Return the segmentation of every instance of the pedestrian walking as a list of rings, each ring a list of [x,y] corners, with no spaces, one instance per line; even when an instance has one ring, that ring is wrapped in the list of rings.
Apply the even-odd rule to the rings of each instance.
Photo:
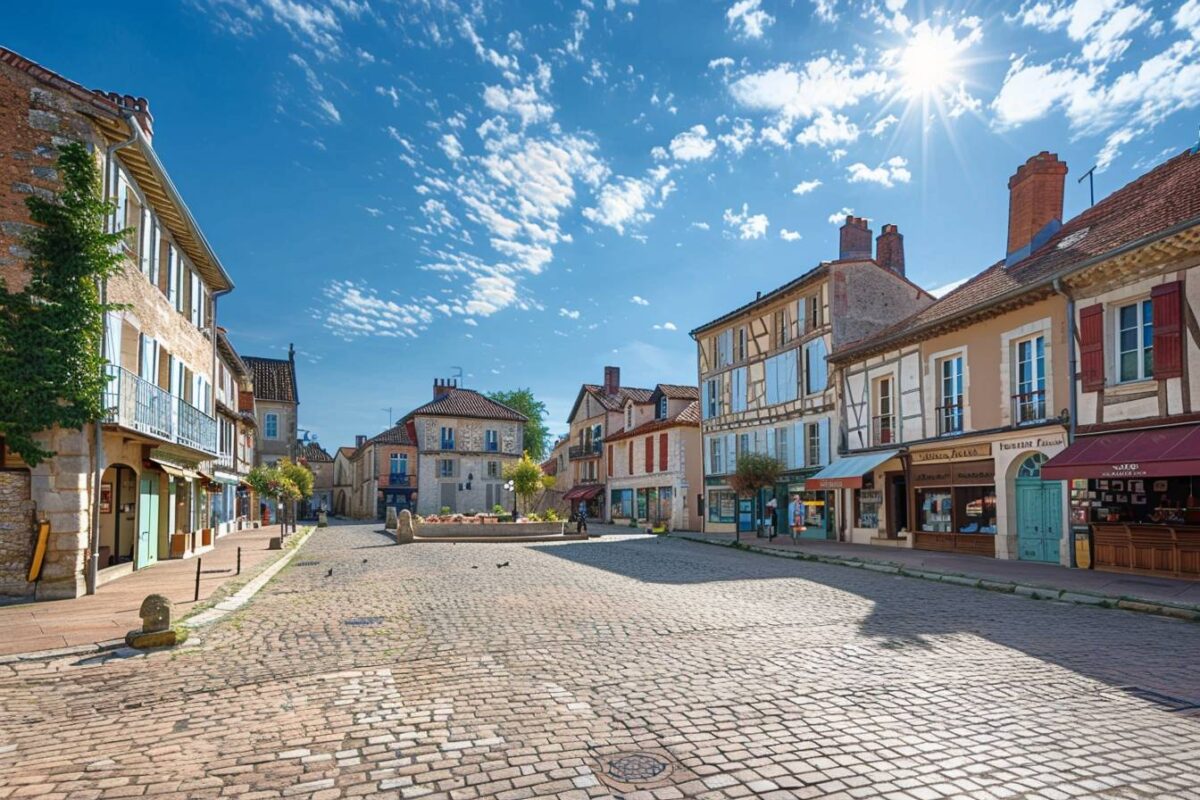
[[[577,533],[584,533],[588,531],[586,511],[586,502],[581,501],[576,515]]]

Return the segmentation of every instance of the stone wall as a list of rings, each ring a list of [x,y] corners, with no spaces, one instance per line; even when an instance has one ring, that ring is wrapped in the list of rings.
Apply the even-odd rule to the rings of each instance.
[[[26,579],[35,540],[34,504],[31,498],[31,474],[26,470],[0,470],[0,595],[26,596],[33,593],[33,584],[28,583]]]

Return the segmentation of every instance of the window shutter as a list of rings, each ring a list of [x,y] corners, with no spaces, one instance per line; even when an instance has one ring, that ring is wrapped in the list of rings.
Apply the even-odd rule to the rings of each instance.
[[[654,462],[653,457],[653,436],[648,436],[644,438],[645,450],[645,472],[649,473],[653,472],[653,466]]]
[[[822,460],[821,465],[827,465],[831,462],[830,443],[830,420],[826,417],[819,420],[819,453]]]
[[[710,437],[704,439],[704,472],[706,476],[713,474],[712,463],[712,444],[714,440]]]
[[[633,475],[633,444],[632,440],[629,440],[626,447],[627,451],[627,474],[631,476]]]
[[[793,423],[793,435],[795,459],[794,468],[804,468],[806,465],[807,453],[807,440],[805,436],[804,423]]]
[[[736,441],[735,434],[730,433],[725,435],[725,457],[724,468],[726,473],[729,474],[736,472],[737,460]]]
[[[613,467],[614,448],[612,444],[608,444],[607,465],[607,476],[611,478],[613,475],[614,465]]]
[[[1083,392],[1093,392],[1103,389],[1105,381],[1103,304],[1097,303],[1081,310],[1079,315],[1080,357],[1080,370]]]
[[[1183,313],[1182,290],[1182,280],[1155,286],[1152,292],[1153,352],[1154,379],[1161,380],[1182,376],[1183,351],[1182,320]]]
[[[667,471],[668,467],[668,434],[664,432],[659,435],[659,471]]]

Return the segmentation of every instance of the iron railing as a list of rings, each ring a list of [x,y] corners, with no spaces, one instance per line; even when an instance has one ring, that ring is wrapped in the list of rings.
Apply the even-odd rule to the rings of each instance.
[[[170,392],[121,367],[109,364],[105,368],[108,380],[104,393],[105,421],[169,442],[185,445],[214,456],[218,455],[216,420]],[[218,459],[222,465],[233,468],[233,456],[229,454]]]
[[[414,478],[412,475],[395,473],[386,475],[381,482],[382,485],[388,487],[409,487],[413,485]]]
[[[961,401],[937,407],[935,411],[937,419],[937,431],[939,436],[959,433],[963,432],[964,416],[964,409]]]
[[[1024,424],[1044,421],[1046,417],[1046,411],[1045,390],[1036,390],[1028,392],[1020,393],[1013,395],[1013,417],[1016,424]]]
[[[896,440],[895,421],[895,416],[892,414],[875,415],[872,420],[872,445],[876,446],[890,444]]]
[[[178,427],[175,440],[179,443],[212,454],[216,454],[217,448],[217,424],[214,418],[207,415],[181,398],[176,398],[177,404],[177,417]]]
[[[602,440],[595,440],[589,445],[577,445],[569,447],[568,452],[569,459],[589,458],[599,456],[601,453],[603,443]]]

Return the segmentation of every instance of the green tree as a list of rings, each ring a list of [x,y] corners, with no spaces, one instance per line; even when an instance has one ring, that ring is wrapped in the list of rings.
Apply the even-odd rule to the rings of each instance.
[[[755,500],[756,519],[762,519],[762,510],[760,506],[760,494],[761,490],[773,487],[783,469],[783,465],[775,458],[766,454],[746,453],[738,457],[734,474],[729,477],[729,485],[739,497],[753,496]]]
[[[121,271],[124,261],[120,246],[124,232],[105,233],[105,222],[113,207],[102,200],[100,175],[96,160],[83,144],[74,142],[62,146],[57,162],[63,188],[51,199],[33,195],[25,200],[35,227],[25,238],[30,278],[24,289],[13,293],[0,278],[0,387],[0,432],[9,447],[32,466],[54,455],[33,437],[56,426],[77,430],[103,416],[105,379],[101,350],[105,311],[118,307],[101,302],[101,281]]]
[[[527,513],[531,502],[539,493],[554,486],[555,478],[544,474],[538,462],[532,458],[530,453],[526,451],[520,460],[505,467],[503,471],[503,476],[506,481],[512,481],[514,493],[521,499]]]
[[[539,463],[544,460],[549,449],[550,433],[545,421],[547,414],[546,405],[534,397],[531,389],[524,388],[507,391],[497,391],[488,394],[489,399],[507,406],[519,412],[527,417],[524,438],[524,448],[535,462]]]
[[[246,476],[246,482],[260,497],[269,499],[273,505],[279,506],[285,501],[293,502],[302,497],[302,490],[285,471],[281,466],[269,466],[261,465],[252,469]],[[298,466],[287,463],[290,472]],[[281,530],[286,531],[284,527],[284,520],[280,518]],[[308,489],[311,493],[311,482]],[[288,460],[284,459],[281,464]]]

